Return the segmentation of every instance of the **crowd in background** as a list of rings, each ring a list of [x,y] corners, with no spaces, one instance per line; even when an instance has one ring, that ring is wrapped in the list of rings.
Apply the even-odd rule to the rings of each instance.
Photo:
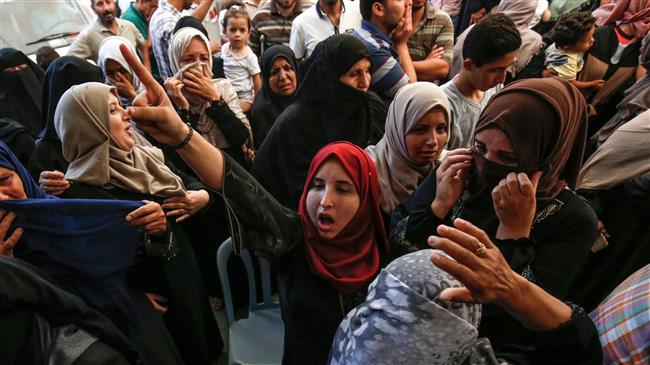
[[[220,243],[231,237],[237,255],[245,249],[271,260],[284,327],[283,364],[645,364],[650,362],[650,14],[650,0],[254,0],[217,2],[206,0],[136,0],[123,10],[112,0],[89,0],[98,19],[79,34],[64,57],[48,46],[38,50],[35,63],[18,49],[0,48],[0,327],[0,364],[213,364],[225,349],[214,314],[224,306],[215,257]],[[242,261],[234,257],[228,264],[236,309],[246,305],[248,289]]]

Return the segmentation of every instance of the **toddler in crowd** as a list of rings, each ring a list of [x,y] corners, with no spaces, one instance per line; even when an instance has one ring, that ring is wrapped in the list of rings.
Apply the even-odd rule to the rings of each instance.
[[[251,24],[250,23],[250,18],[245,7],[240,4],[233,4],[226,12],[223,22],[224,29],[228,42],[223,45],[221,51],[221,57],[224,63],[224,71],[225,75],[231,82],[239,98],[242,111],[247,113],[251,109],[255,94],[260,90],[262,82],[261,83],[260,69],[257,58],[248,45]]]
[[[602,88],[605,82],[604,80],[582,81],[577,81],[576,76],[582,70],[584,63],[583,57],[584,53],[591,48],[594,42],[595,23],[596,19],[592,16],[590,12],[573,12],[559,19],[551,32],[551,38],[554,43],[546,49],[545,58],[545,69],[543,73],[545,77],[558,76],[566,80],[570,80],[573,85],[579,88]]]

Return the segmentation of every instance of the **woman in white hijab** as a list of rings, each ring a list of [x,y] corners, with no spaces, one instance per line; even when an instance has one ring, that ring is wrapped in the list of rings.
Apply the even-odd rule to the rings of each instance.
[[[122,37],[116,36],[112,36],[103,40],[100,46],[98,58],[98,63],[104,75],[106,84],[115,86],[121,99],[123,105],[130,105],[134,98],[145,89],[138,78],[127,63],[119,50],[119,44],[125,44],[135,55],[135,50],[130,42]]]
[[[175,75],[165,81],[165,88],[184,121],[188,123],[213,145],[225,151],[243,166],[247,166],[253,154],[251,147],[253,140],[249,121],[241,110],[237,95],[228,79],[212,79],[212,59],[208,40],[202,32],[195,28],[185,26],[174,33],[171,40],[169,50],[170,68]]]
[[[366,151],[371,157],[377,169],[382,196],[381,205],[382,211],[389,216],[398,204],[405,200],[417,187],[419,183],[433,168],[441,156],[444,147],[448,138],[451,118],[449,102],[443,91],[437,85],[427,82],[416,82],[401,88],[396,95],[389,108],[385,128],[385,135],[376,145],[367,147]]]

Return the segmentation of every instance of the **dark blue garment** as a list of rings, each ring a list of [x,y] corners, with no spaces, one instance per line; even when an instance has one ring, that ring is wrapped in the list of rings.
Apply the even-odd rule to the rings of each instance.
[[[129,213],[143,205],[143,201],[99,200],[85,200],[79,199],[61,200],[45,194],[4,142],[0,141],[0,166],[15,171],[20,177],[28,200],[8,200],[0,201],[0,209],[5,209],[15,213],[16,217],[12,227],[22,227],[24,232],[14,251],[15,256],[34,265],[55,279],[66,290],[81,297],[91,306],[114,318],[120,316],[127,318],[138,327],[141,322],[137,309],[126,292],[126,275],[135,262],[136,255],[143,243],[142,234],[134,227],[128,224],[125,219]]]

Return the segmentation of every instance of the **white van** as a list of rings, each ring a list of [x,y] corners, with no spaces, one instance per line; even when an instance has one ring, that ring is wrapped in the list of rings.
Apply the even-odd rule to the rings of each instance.
[[[49,46],[53,48],[62,56],[67,54],[70,45],[81,31],[88,25],[97,20],[90,6],[90,0],[47,0],[43,1],[25,0],[0,0],[0,48],[10,47],[20,50],[36,62],[35,53],[41,46]]]

